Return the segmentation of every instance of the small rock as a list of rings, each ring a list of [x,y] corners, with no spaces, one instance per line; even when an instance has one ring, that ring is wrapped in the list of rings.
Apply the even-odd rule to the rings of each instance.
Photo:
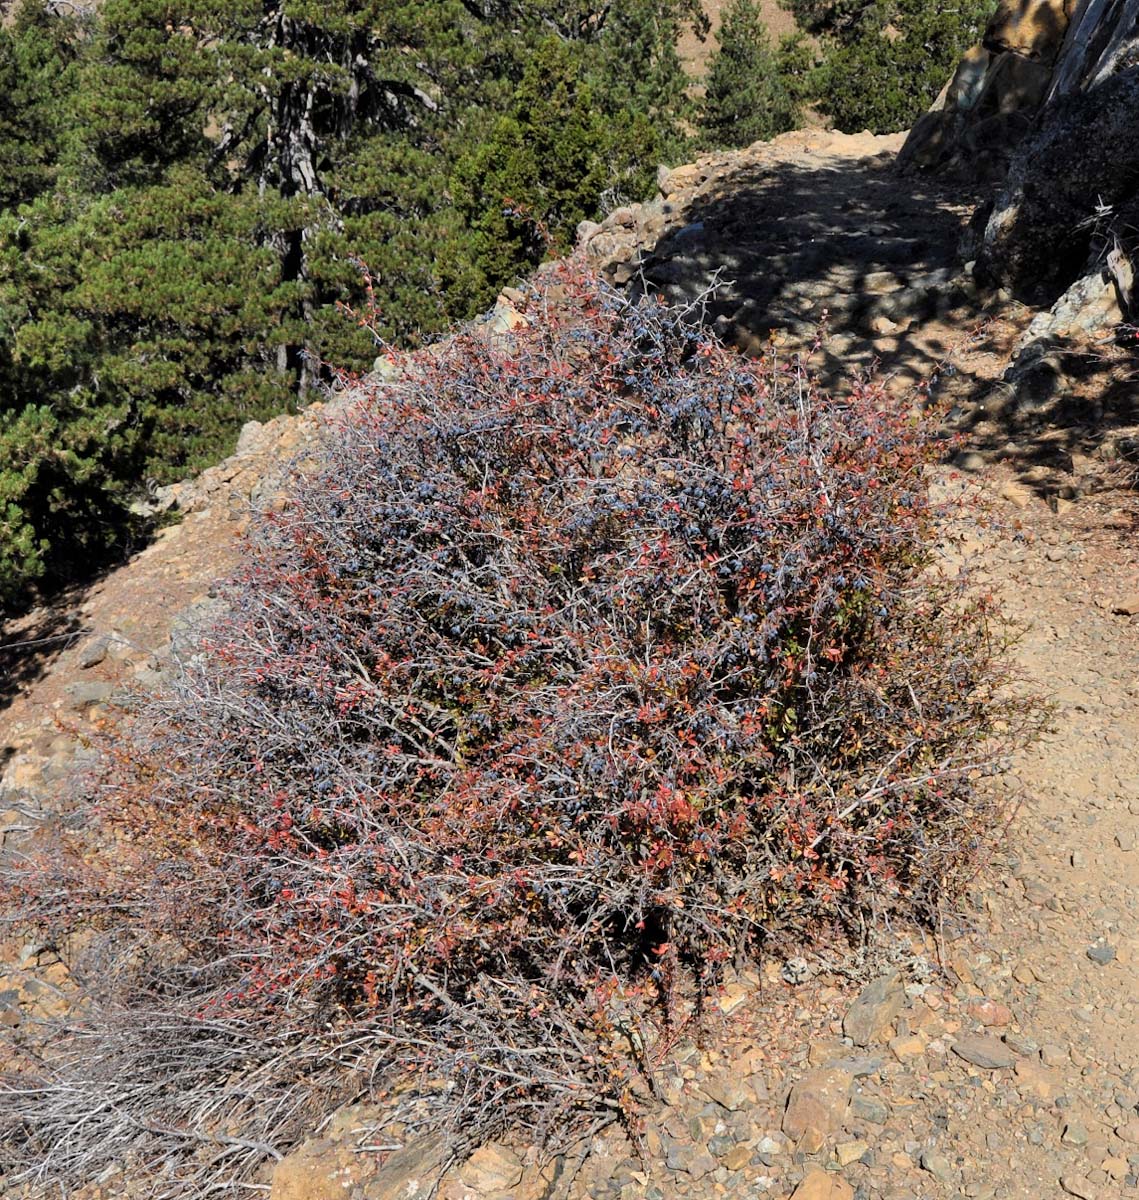
[[[760,1139],[755,1148],[756,1152],[761,1158],[765,1165],[769,1166],[773,1165],[773,1160],[784,1152],[785,1144],[778,1134],[774,1137],[766,1135]]]
[[[1061,1139],[1062,1144],[1078,1148],[1086,1145],[1088,1141],[1088,1134],[1084,1127],[1076,1123],[1067,1123],[1063,1129]]]
[[[1041,1047],[1040,1053],[1042,1061],[1046,1067],[1057,1068],[1064,1066],[1069,1061],[1069,1054],[1066,1047],[1048,1044]]]
[[[1125,852],[1131,852],[1135,850],[1137,843],[1137,836],[1134,830],[1128,829],[1120,832],[1115,835],[1115,843],[1118,848]]]
[[[1011,1067],[1017,1062],[1015,1054],[1003,1043],[994,1037],[983,1035],[965,1035],[957,1038],[952,1047],[954,1053],[967,1062],[984,1069],[993,1070]]]
[[[463,1185],[477,1192],[495,1192],[508,1191],[522,1181],[523,1165],[518,1156],[506,1147],[498,1143],[489,1143],[477,1149],[460,1170],[459,1177]]]
[[[113,685],[109,683],[97,682],[72,683],[64,689],[70,697],[68,708],[77,711],[81,711],[96,704],[102,703],[110,699],[114,691]]]
[[[1029,986],[1037,982],[1037,976],[1031,964],[1024,962],[1019,962],[1013,970],[1013,978],[1018,982],[1024,985]]]
[[[865,988],[849,1009],[843,1019],[843,1033],[857,1045],[866,1046],[885,1040],[891,1025],[905,1004],[905,992],[895,972],[877,979]]]
[[[967,1011],[973,1018],[986,1027],[1002,1027],[1008,1025],[1012,1019],[1011,1010],[1005,1005],[987,998],[971,1001],[967,1006]]]
[[[809,1072],[792,1088],[782,1122],[782,1129],[792,1140],[801,1141],[808,1130],[816,1130],[824,1136],[841,1128],[848,1108],[854,1077],[846,1070],[830,1067]]]
[[[1062,1081],[1057,1072],[1050,1070],[1038,1062],[1028,1059],[1019,1059],[1015,1065],[1015,1072],[1018,1088],[1024,1096],[1050,1102],[1059,1093]]]
[[[1106,965],[1112,962],[1116,956],[1116,952],[1115,948],[1105,943],[1100,942],[1093,945],[1087,948],[1086,953],[1087,958],[1098,965]]]
[[[701,1179],[717,1170],[718,1165],[715,1159],[711,1154],[706,1152],[698,1154],[689,1161],[687,1169],[689,1176],[695,1180]]]
[[[730,1112],[736,1112],[754,1103],[756,1098],[741,1081],[730,1076],[712,1076],[701,1085],[701,1091],[710,1099]]]
[[[1126,1159],[1120,1156],[1112,1156],[1103,1160],[1100,1165],[1101,1169],[1116,1181],[1122,1180],[1128,1173],[1129,1165]]]
[[[1132,1119],[1116,1127],[1115,1133],[1121,1140],[1130,1144],[1139,1144],[1139,1118],[1132,1118]]]
[[[748,998],[747,989],[737,982],[731,982],[724,987],[718,999],[718,1006],[725,1015],[729,1015],[744,1005]]]
[[[1000,497],[1022,509],[1026,508],[1031,503],[1033,492],[1026,486],[1020,482],[1011,481],[1004,484],[1000,490]]]
[[[889,1043],[890,1049],[896,1058],[901,1062],[922,1056],[925,1052],[926,1047],[921,1038],[915,1035],[895,1036]]]
[[[740,1144],[733,1147],[722,1159],[724,1166],[731,1171],[742,1170],[751,1160],[753,1151],[748,1146]]]
[[[808,1173],[793,1193],[792,1200],[853,1200],[854,1192],[852,1186],[839,1176],[831,1175],[821,1169],[814,1169]]]
[[[1115,602],[1111,611],[1117,615],[1134,616],[1139,614],[1139,592],[1125,597]]]
[[[845,1167],[861,1159],[869,1149],[869,1145],[864,1141],[852,1141],[838,1144],[835,1149],[835,1153],[840,1166]]]
[[[99,637],[88,641],[78,655],[78,665],[80,669],[89,669],[102,663],[107,658],[109,643],[107,637]]]
[[[783,964],[780,974],[784,981],[791,984],[799,984],[810,978],[814,972],[812,966],[805,958],[797,956],[789,959]]]
[[[859,1120],[878,1125],[884,1125],[888,1122],[890,1115],[890,1109],[885,1103],[876,1097],[861,1094],[854,1097],[851,1104],[851,1116]]]
[[[1060,1176],[1059,1184],[1063,1191],[1082,1200],[1095,1200],[1096,1190],[1087,1179],[1071,1175]]]
[[[954,1178],[954,1170],[947,1157],[935,1151],[928,1149],[922,1152],[920,1159],[921,1168],[942,1183],[951,1183]]]

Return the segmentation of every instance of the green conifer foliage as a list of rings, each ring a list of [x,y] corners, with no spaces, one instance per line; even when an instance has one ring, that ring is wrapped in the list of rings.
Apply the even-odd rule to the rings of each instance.
[[[600,194],[610,176],[607,158],[614,134],[584,75],[583,54],[576,44],[550,36],[538,47],[514,95],[512,110],[493,125],[488,136],[460,161],[454,175],[455,202],[474,234],[473,247],[484,299],[526,266],[539,262],[545,253],[547,232],[556,250],[570,245],[576,224],[594,212]]]
[[[717,147],[736,147],[771,138],[796,126],[800,119],[799,108],[781,75],[776,54],[772,47],[758,5],[752,0],[731,0],[723,15],[718,47],[710,62],[701,123],[706,140]]]
[[[54,183],[65,123],[63,113],[79,31],[77,23],[60,16],[39,0],[31,0],[16,10],[10,27],[0,27],[0,161],[4,162],[0,180],[0,209],[10,209],[37,196]]]
[[[364,264],[375,282],[381,337],[411,345],[491,302],[498,284],[527,270],[546,250],[531,228],[502,214],[506,195],[533,211],[565,246],[577,222],[606,204],[641,197],[662,154],[679,146],[686,94],[675,51],[678,22],[696,14],[695,0],[613,0],[612,4],[445,0],[104,0],[88,25],[52,15],[39,0],[32,0],[0,35],[0,140],[12,165],[0,201],[0,406],[6,425],[0,460],[0,601],[42,575],[59,578],[123,544],[130,501],[146,486],[187,475],[229,452],[242,424],[307,402],[327,377],[324,362],[363,370],[375,355],[374,334],[345,317],[339,306],[359,302]]]
[[[966,0],[946,7],[921,0],[784,0],[803,29],[820,35],[824,53],[823,65],[815,78],[814,101],[842,132],[870,131],[882,134],[907,128],[932,104],[963,52],[980,39],[996,0]]]

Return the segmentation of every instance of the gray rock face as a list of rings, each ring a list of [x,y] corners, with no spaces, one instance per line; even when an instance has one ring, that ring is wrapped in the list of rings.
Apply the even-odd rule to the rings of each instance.
[[[877,979],[865,988],[847,1012],[843,1020],[843,1031],[856,1045],[867,1046],[886,1040],[890,1027],[905,1003],[905,991],[897,975],[891,974]]]
[[[964,57],[938,102],[913,128],[898,158],[902,171],[944,172],[999,186],[995,200],[979,209],[964,259],[976,259],[975,278],[983,285],[1010,289],[1022,301],[1049,306],[1077,283],[1077,292],[1107,287],[1107,303],[1095,303],[1077,313],[1075,324],[1101,329],[1134,317],[1130,291],[1139,236],[1139,143],[1134,135],[1139,100],[1139,0],[1002,0],[981,41]],[[1073,326],[1071,312],[1052,314],[1052,326]],[[1062,308],[1071,309],[1073,296],[1066,296]]]
[[[1133,136],[1139,114],[1139,67],[1130,67],[1086,92],[1071,94],[1049,107],[1036,132],[1021,144],[987,223],[974,275],[985,282],[1008,286],[1020,292],[1048,292],[1053,299],[1081,272],[1087,261],[1093,235],[1106,233],[1116,212],[1135,198],[1139,168],[1139,141]]]

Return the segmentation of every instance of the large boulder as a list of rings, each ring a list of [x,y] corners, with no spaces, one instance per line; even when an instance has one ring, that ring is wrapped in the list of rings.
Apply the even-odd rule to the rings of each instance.
[[[1074,0],[1001,0],[985,31],[983,42],[985,48],[996,54],[1008,52],[1036,61],[1052,63],[1059,53],[1075,7]]]
[[[1005,182],[995,200],[985,228],[975,273],[980,282],[1008,286],[1027,300],[1053,302],[1089,265],[1089,255],[1095,242],[1107,252],[1116,236],[1127,236],[1116,224],[1120,213],[1134,202],[1139,185],[1139,139],[1135,135],[1139,114],[1139,67],[1131,67],[1085,91],[1072,93],[1049,105],[1035,131],[1020,144]]]
[[[975,259],[978,282],[1012,289],[1022,300],[1055,307],[1048,317],[1048,337],[1067,329],[1090,330],[1135,317],[1132,283],[1137,249],[1136,220],[1139,215],[1139,143],[1134,134],[1139,103],[1139,0],[1002,0],[980,44],[966,54],[938,103],[912,130],[898,158],[902,170],[954,172],[975,182],[996,185],[996,195],[976,213],[962,246],[962,258]]]
[[[898,159],[904,171],[935,170],[967,176],[980,182],[1003,178],[1016,147],[1030,129],[1034,118],[1048,95],[1071,22],[1075,0],[1002,0],[980,43],[965,54],[948,86],[933,108],[914,126]]]

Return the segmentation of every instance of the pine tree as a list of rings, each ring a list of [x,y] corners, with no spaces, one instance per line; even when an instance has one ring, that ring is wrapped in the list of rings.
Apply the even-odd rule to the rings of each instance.
[[[504,226],[503,196],[528,204],[565,245],[578,219],[598,212],[603,196],[636,198],[649,181],[667,138],[679,138],[684,92],[674,48],[676,26],[695,0],[616,0],[605,6],[461,0],[104,0],[88,27],[33,9],[0,37],[0,74],[15,102],[0,117],[14,163],[0,229],[0,406],[8,421],[0,463],[0,600],[39,575],[58,578],[124,543],[131,498],[143,484],[181,477],[228,453],[242,424],[304,403],[327,376],[326,363],[365,369],[375,353],[373,337],[337,310],[361,296],[365,263],[381,300],[381,336],[412,344],[488,303],[499,283],[528,269],[544,252],[519,225]],[[484,142],[503,150],[501,162],[479,150]]]
[[[0,28],[0,159],[5,167],[0,182],[0,209],[9,209],[35,198],[55,181],[64,127],[63,110],[80,32],[78,23],[60,16],[40,0],[30,0],[16,9],[10,26]]]
[[[779,71],[777,59],[755,0],[731,0],[723,15],[718,47],[710,63],[700,125],[708,142],[719,147],[736,147],[771,138],[796,126],[800,118],[800,112]]]
[[[932,104],[962,53],[980,39],[996,0],[965,0],[951,6],[930,4],[925,0],[786,0],[803,28],[821,35],[825,60],[815,76],[814,101],[839,129],[849,133],[868,129],[878,134],[907,128]]]

